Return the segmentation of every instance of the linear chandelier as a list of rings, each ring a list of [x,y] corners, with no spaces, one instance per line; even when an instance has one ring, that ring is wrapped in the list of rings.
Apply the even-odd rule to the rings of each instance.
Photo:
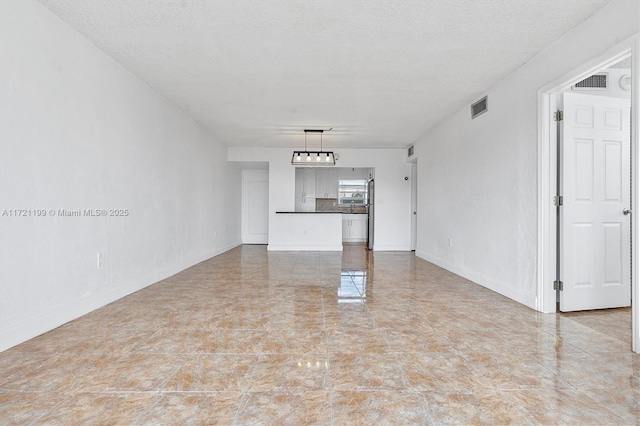
[[[322,137],[324,130],[310,129],[305,129],[305,147],[304,151],[300,151],[294,150],[291,162],[292,165],[307,166],[335,166],[335,157],[333,151],[323,151],[322,146]],[[318,151],[307,149],[307,133],[320,133],[320,150]]]

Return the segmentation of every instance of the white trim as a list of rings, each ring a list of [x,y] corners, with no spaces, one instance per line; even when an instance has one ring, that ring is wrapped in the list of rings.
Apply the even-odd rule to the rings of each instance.
[[[640,281],[637,276],[640,272],[640,221],[640,200],[640,128],[640,32],[633,39],[631,44],[632,60],[632,93],[631,106],[633,113],[631,119],[632,132],[631,136],[632,140],[632,170],[633,178],[632,183],[633,187],[632,192],[633,197],[632,204],[632,224],[633,228],[632,237],[632,268],[633,272],[632,281],[632,350],[640,355]]]
[[[501,295],[505,296],[525,305],[532,308],[535,306],[536,299],[535,294],[530,294],[514,289],[510,283],[502,282],[479,272],[449,262],[445,260],[422,251],[416,251],[416,256],[456,274],[481,286],[496,292]]]
[[[312,245],[308,246],[304,245],[276,245],[270,244],[266,247],[268,251],[338,251],[340,252],[344,250],[342,244],[338,245],[328,245],[324,246],[320,245]]]
[[[407,252],[411,251],[410,245],[402,244],[404,245],[377,245],[374,243],[373,251],[402,251]]]
[[[553,282],[555,278],[555,208],[553,204],[556,180],[554,163],[556,159],[555,146],[555,126],[552,126],[551,118],[556,94],[573,84],[617,62],[631,54],[633,59],[632,70],[634,85],[632,93],[632,111],[636,111],[631,118],[633,132],[632,136],[633,156],[632,172],[634,177],[633,186],[634,199],[632,207],[633,217],[637,218],[640,182],[638,164],[639,123],[639,84],[638,71],[640,67],[640,32],[585,63],[541,88],[538,92],[538,205],[537,212],[538,216],[537,277],[537,286],[535,308],[539,311],[549,313],[556,312],[555,293],[553,289]],[[638,241],[640,236],[640,221],[634,219],[633,242],[633,265],[634,275],[632,281],[633,302],[632,307],[633,351],[640,353],[640,315],[638,311],[640,296],[640,289],[638,285],[639,261]]]

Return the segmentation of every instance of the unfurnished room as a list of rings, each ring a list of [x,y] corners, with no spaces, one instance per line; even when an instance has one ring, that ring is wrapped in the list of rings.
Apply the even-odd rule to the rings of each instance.
[[[640,3],[636,0],[0,0],[0,423],[10,425],[250,425],[446,425],[450,424],[585,425],[637,425],[640,421],[640,233],[639,229]]]

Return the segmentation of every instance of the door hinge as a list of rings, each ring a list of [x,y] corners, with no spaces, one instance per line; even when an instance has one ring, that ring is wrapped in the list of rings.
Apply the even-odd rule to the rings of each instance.
[[[554,196],[554,205],[557,206],[563,206],[563,196]]]
[[[562,121],[563,119],[563,111],[559,110],[558,110],[554,113],[553,118],[554,116],[554,121]]]
[[[558,291],[563,291],[563,282],[561,281],[554,281],[553,288],[554,290]]]

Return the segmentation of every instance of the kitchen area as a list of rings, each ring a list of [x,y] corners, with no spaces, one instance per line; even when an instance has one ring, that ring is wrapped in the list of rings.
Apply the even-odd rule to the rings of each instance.
[[[275,213],[279,215],[287,215],[287,221],[291,223],[293,232],[299,231],[301,238],[305,240],[302,245],[314,245],[313,241],[317,236],[320,246],[328,239],[332,240],[334,249],[339,243],[365,243],[369,249],[373,249],[374,225],[374,170],[370,168],[320,167],[297,167],[295,171],[295,211],[280,211]],[[322,230],[318,234],[308,230]]]
[[[406,150],[390,149],[359,149],[341,148],[335,165],[320,166],[315,164],[311,165],[292,165],[292,152],[290,148],[229,148],[228,160],[252,177],[258,169],[263,177],[261,182],[244,182],[245,199],[242,210],[247,219],[243,224],[243,229],[251,230],[256,227],[262,234],[263,242],[243,241],[249,244],[267,244],[268,251],[343,251],[343,244],[373,242],[373,251],[410,251],[412,210],[411,197],[411,164],[407,160]],[[374,180],[374,196],[367,187],[367,197],[347,196],[348,188],[345,181],[351,178],[370,184],[370,175]],[[368,201],[374,200],[367,214],[361,213]],[[343,204],[339,201],[340,179],[343,185]],[[303,171],[312,168],[316,173]],[[353,201],[353,217],[351,211],[351,201]]]

